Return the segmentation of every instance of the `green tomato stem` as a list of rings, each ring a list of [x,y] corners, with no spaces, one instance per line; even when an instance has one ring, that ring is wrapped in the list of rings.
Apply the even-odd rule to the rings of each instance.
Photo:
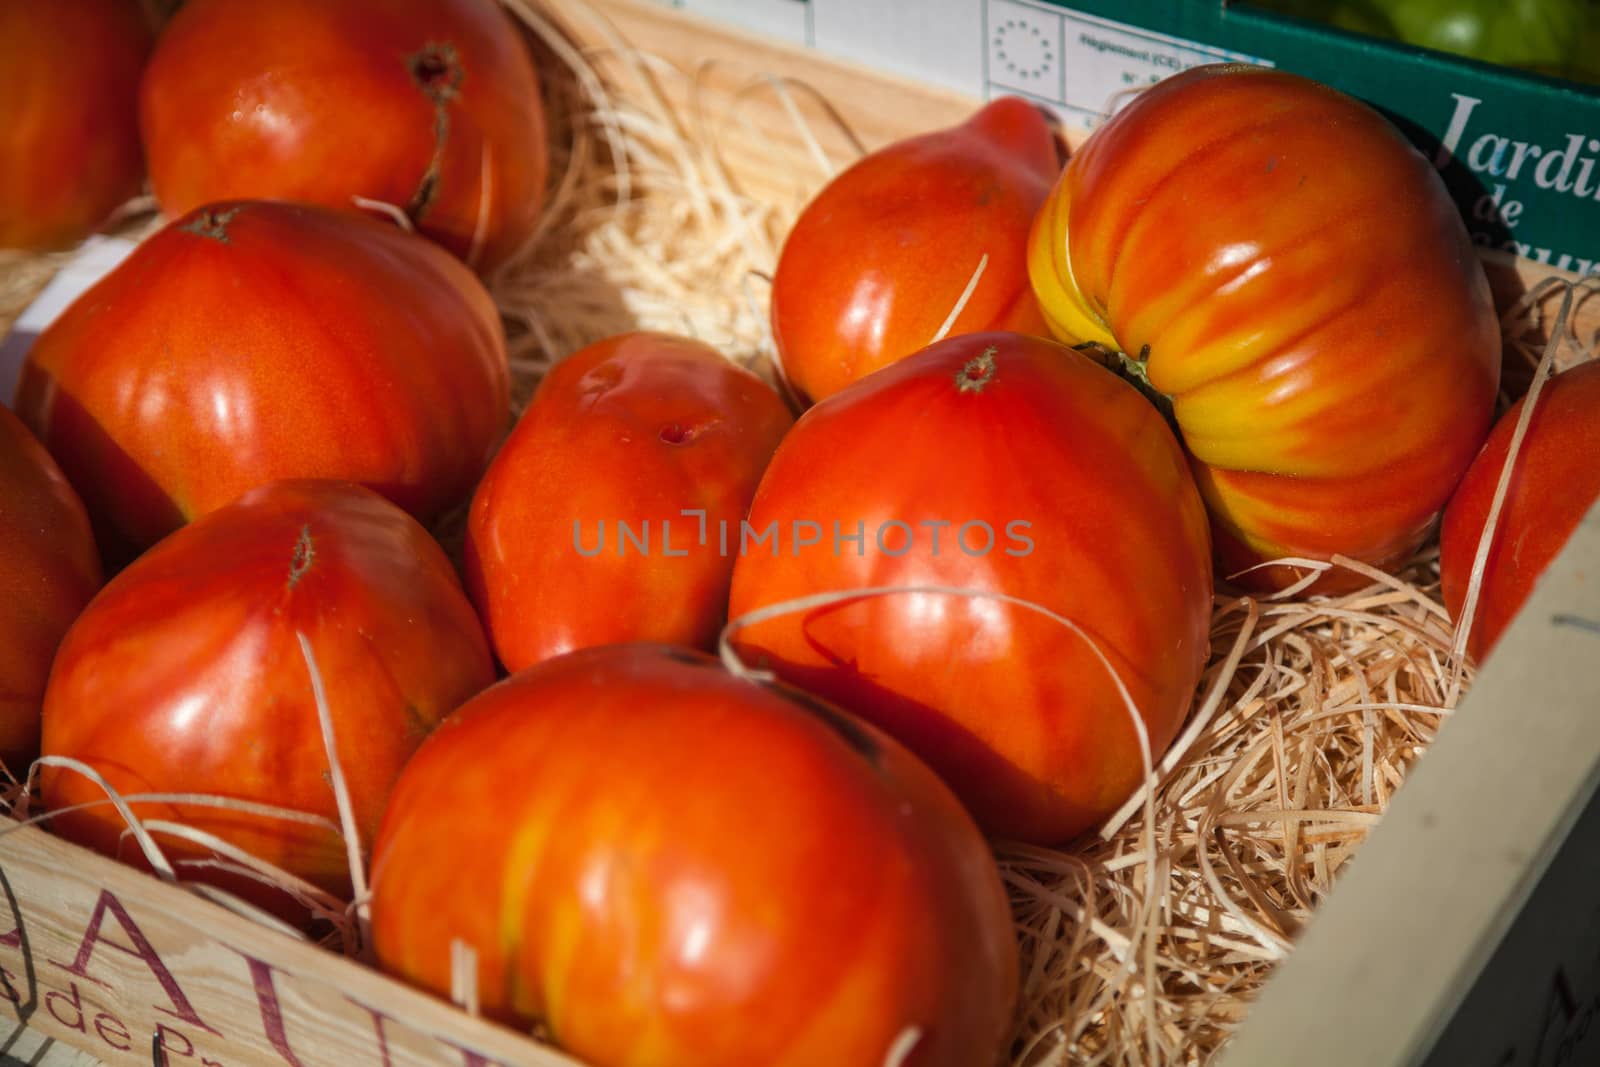
[[[1139,391],[1157,410],[1179,441],[1183,440],[1172,399],[1151,384],[1148,374],[1149,345],[1144,346],[1136,357],[1096,342],[1087,342],[1073,347],[1075,351],[1082,353],[1110,371]]]

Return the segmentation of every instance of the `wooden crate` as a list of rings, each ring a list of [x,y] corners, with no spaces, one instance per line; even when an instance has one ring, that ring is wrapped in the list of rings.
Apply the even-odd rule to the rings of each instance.
[[[3,1014],[21,1016],[28,1027],[110,1064],[151,1065],[158,1046],[171,1067],[264,1067],[342,1065],[490,1067],[574,1067],[574,1062],[503,1028],[469,1017],[447,1003],[407,988],[360,964],[269,930],[143,874],[29,827],[0,839],[0,996]]]
[[[1597,818],[1580,821],[1600,779],[1600,630],[1600,513],[1597,508],[1572,543],[1431,751],[1224,1059],[1228,1067],[1418,1063],[1457,1016],[1512,1048],[1511,1057],[1484,1063],[1600,1062],[1600,1025],[1577,1037],[1600,949],[1600,922],[1587,915],[1591,946],[1547,924],[1526,937],[1509,963],[1497,945],[1537,886],[1550,907],[1571,907],[1585,867],[1560,850],[1574,828],[1595,838]],[[576,1062],[353,962],[269,931],[146,876],[28,827],[0,838],[0,1053],[17,1038],[10,1019],[108,1064],[193,1064],[199,1067],[321,1067],[325,1065],[558,1067]],[[837,108],[866,148],[966,117],[976,101],[751,37],[644,0],[596,0],[627,43],[670,61],[690,77],[660,81],[673,103],[714,114],[737,97],[744,120],[719,127],[719,144],[738,184],[756,196],[793,197],[798,175],[815,168],[815,150],[795,137],[785,108]],[[1536,976],[1537,994],[1459,1013],[1480,974],[1491,964]],[[1503,305],[1552,271],[1493,253],[1484,262]],[[1553,1025],[1547,990],[1562,987],[1567,1024],[1550,1046],[1589,1059],[1542,1059]],[[755,78],[797,79],[817,92],[752,96],[745,91]],[[569,27],[578,39],[605,48],[616,40],[593,20],[573,18]],[[825,122],[816,125],[823,152],[846,159],[855,148]],[[1580,305],[1579,331],[1589,337],[1600,329],[1600,298]]]

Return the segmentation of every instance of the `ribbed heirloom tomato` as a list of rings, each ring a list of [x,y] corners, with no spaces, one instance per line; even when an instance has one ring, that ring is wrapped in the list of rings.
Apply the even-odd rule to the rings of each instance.
[[[542,662],[466,703],[427,741],[400,777],[374,853],[372,933],[380,966],[442,996],[450,991],[453,941],[476,949],[478,994],[485,1014],[521,1026],[541,1021],[559,1045],[599,1067],[883,1067],[897,1050],[918,1067],[977,1067],[995,1062],[1010,1024],[1018,984],[1016,944],[1006,897],[988,847],[956,800],[929,770],[890,738],[801,692],[733,677],[703,653],[639,643],[591,648]]]
[[[734,558],[723,546],[722,530],[743,520],[763,469],[794,419],[773,388],[705,344],[668,334],[635,332],[600,341],[560,362],[549,374],[481,482],[473,501],[466,546],[467,581],[502,663],[511,671],[578,647],[630,640],[654,640],[699,646],[712,644],[724,618]]]
[[[113,544],[140,548],[252,487],[281,478],[338,478],[361,481],[425,520],[470,494],[509,418],[509,368],[498,313],[477,277],[437,246],[384,223],[305,205],[243,201],[200,208],[150,238],[49,327],[29,352],[18,389],[17,410],[54,455]]]
[[[364,844],[371,843],[391,787],[406,760],[440,719],[494,680],[486,638],[444,552],[414,520],[369,490],[339,482],[280,482],[262,488],[174,533],[115,577],[72,626],[60,650],[44,700],[43,753],[87,762],[123,793],[196,793],[276,806],[339,822],[311,680],[296,633],[308,637],[323,678],[341,766]],[[344,841],[329,828],[190,803],[133,803],[140,818],[176,821],[209,832],[340,897],[351,891]],[[115,809],[102,805],[53,817],[52,830],[114,856],[139,860]],[[101,789],[72,770],[47,766],[40,778],[42,798],[52,810],[103,799]],[[241,893],[288,916],[303,917],[288,898],[217,869],[180,867],[180,874]],[[191,861],[210,858],[210,849],[162,835],[168,856]]]
[[[1548,566],[1600,496],[1600,361],[1589,361],[1555,375],[1544,386],[1522,442],[1491,545],[1467,647],[1476,660],[1487,657]],[[1440,538],[1441,591],[1452,618],[1459,622],[1478,545],[1526,397],[1502,415],[1445,511]]]
[[[152,38],[138,0],[9,0],[0,4],[0,212],[0,248],[51,249],[75,244],[102,224],[117,206],[140,190],[144,172],[136,111],[136,94]]]
[[[1055,843],[1084,830],[1124,801],[1143,776],[1138,734],[1111,672],[1126,684],[1158,756],[1178,731],[1207,655],[1212,586],[1206,517],[1177,442],[1154,409],[1135,389],[1092,361],[1050,341],[993,332],[948,339],[866,378],[807,411],[781,445],[757,491],[733,579],[731,617],[818,594],[905,585],[962,587],[1021,598],[1069,619],[1082,633],[1018,604],[932,591],[864,595],[755,622],[734,636],[745,659],[859,713],[908,745],[943,775],[989,833]]]
[[[1213,66],[1193,69],[1149,88],[1094,133],[1068,164],[1035,226],[1030,267],[1034,285],[1058,335],[1073,342],[1095,342],[1128,355],[1171,405],[1214,523],[1220,562],[1227,574],[1267,559],[1289,556],[1326,560],[1338,553],[1382,567],[1399,566],[1421,544],[1488,430],[1500,367],[1500,336],[1487,282],[1455,206],[1431,165],[1376,112],[1335,91],[1294,75],[1253,67]],[[1286,585],[1301,577],[1296,567],[1261,568],[1242,579],[1253,586]],[[1337,571],[1323,587],[1356,580]]]
[[[962,125],[895,142],[867,156],[834,178],[807,206],[786,237],[773,282],[770,317],[781,370],[788,385],[807,403],[825,398],[855,380],[932,343],[944,328],[951,334],[1006,329],[1045,334],[1047,330],[1028,283],[1027,246],[1030,225],[1060,168],[1055,136],[1039,109],[1018,97],[996,99]]]
[[[140,91],[140,116],[155,194],[170,217],[217,200],[259,198],[307,201],[354,212],[357,196],[399,207],[428,235],[477,268],[488,269],[510,257],[531,234],[543,205],[548,152],[538,76],[513,23],[493,0],[186,0],[161,37]]]
[[[50,667],[62,636],[101,584],[101,565],[83,504],[47,452],[9,409],[0,405],[0,762],[19,781],[38,748],[40,708]]]

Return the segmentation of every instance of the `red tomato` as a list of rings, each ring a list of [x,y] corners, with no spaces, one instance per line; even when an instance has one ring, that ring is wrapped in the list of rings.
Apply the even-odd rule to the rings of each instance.
[[[710,647],[724,619],[734,558],[721,548],[721,530],[744,519],[762,471],[793,419],[776,392],[702,343],[663,334],[630,333],[599,342],[563,361],[545,378],[528,409],[491,465],[473,500],[466,549],[467,583],[502,661],[512,671],[583,646],[642,639]]]
[[[509,368],[497,311],[476,277],[437,247],[388,225],[308,206],[248,202],[211,206],[178,221],[151,238],[71,307],[38,340],[23,367],[16,409],[53,452],[97,520],[135,548],[265,482],[290,477],[346,478],[369,485],[425,519],[469,494],[509,418]]]
[[[1016,97],[995,100],[962,125],[894,143],[864,158],[830,182],[805,209],[785,241],[774,278],[771,307],[772,328],[784,377],[806,402],[816,401],[934,341],[981,264],[984,271],[949,331],[1016,330],[1044,335],[1048,332],[1027,281],[1028,229],[1061,166],[1052,129],[1038,108]]]
[[[43,752],[88,762],[122,792],[188,792],[269,804],[338,820],[324,743],[297,632],[311,641],[325,685],[341,764],[364,845],[371,843],[390,789],[408,757],[441,718],[494,680],[487,641],[444,553],[416,522],[374,493],[345,482],[285,482],[262,487],[171,535],[114,578],[76,621],[62,645],[44,699]],[[349,895],[349,875],[342,838],[315,826],[190,804],[135,803],[140,817],[173,820],[206,830],[335,894]],[[54,817],[50,829],[106,853],[134,860],[137,846],[119,839],[124,823],[105,805]],[[53,809],[103,798],[98,787],[74,772],[46,767],[40,781],[44,802]],[[227,874],[201,869],[192,877],[238,891],[281,911],[286,902]],[[169,856],[195,860],[210,852],[174,839],[165,843]]]
[[[1489,428],[1500,365],[1500,333],[1487,282],[1456,209],[1433,167],[1377,113],[1348,97],[1295,75],[1257,68],[1212,65],[1184,72],[1145,91],[1093,135],[1069,162],[1034,230],[1032,281],[1060,337],[1100,343],[1140,360],[1153,388],[1169,398],[1213,520],[1223,574],[1282,555],[1326,560],[1337,553],[1389,569],[1405,562],[1424,539]],[[1302,576],[1294,567],[1258,569],[1241,580],[1255,587],[1288,585]],[[1325,589],[1363,580],[1333,571]]]
[[[1018,984],[1016,948],[1006,897],[986,844],[957,802],[928,769],[886,736],[802,693],[734,678],[705,655],[649,644],[592,648],[544,662],[501,683],[464,706],[423,746],[398,783],[374,853],[373,939],[381,967],[438,994],[450,991],[452,941],[477,949],[479,997],[487,1015],[523,1026],[542,1019],[562,1046],[596,1067],[651,1064],[657,1067],[880,1067],[907,1029],[922,1032],[911,1062],[926,1067],[992,1064],[1008,1029]]]
[[[155,191],[167,215],[180,215],[211,201],[254,198],[301,200],[354,211],[356,195],[402,207],[421,231],[484,270],[508,259],[531,235],[544,201],[548,153],[538,77],[516,27],[493,0],[187,0],[161,36],[140,93],[140,116]]]
[[[1493,538],[1467,647],[1475,660],[1486,659],[1543,574],[1600,495],[1600,362],[1581,363],[1547,380],[1524,437]],[[1459,620],[1475,555],[1525,398],[1516,403],[1495,426],[1445,511],[1440,540],[1441,591],[1452,619]]]
[[[117,206],[139,191],[144,174],[135,103],[138,84],[152,38],[137,0],[8,0],[0,5],[0,216],[0,247],[42,250],[71,246],[98,228]]]
[[[0,762],[19,780],[38,749],[40,707],[50,666],[64,633],[101,584],[101,566],[84,506],[47,452],[10,410],[0,405]]]
[[[1113,374],[1052,342],[997,332],[948,339],[861,381],[805,413],[779,448],[757,492],[732,583],[731,617],[811,594],[894,585],[951,585],[1024,598],[1075,621],[1107,656],[1139,708],[1157,755],[1169,744],[1185,715],[1207,654],[1212,585],[1205,513],[1176,441],[1151,405]],[[1031,610],[992,600],[928,592],[870,596],[757,622],[734,638],[745,658],[867,717],[938,769],[989,833],[1039,842],[1064,841],[1122,804],[1143,777],[1137,733],[1112,679],[1083,636]]]

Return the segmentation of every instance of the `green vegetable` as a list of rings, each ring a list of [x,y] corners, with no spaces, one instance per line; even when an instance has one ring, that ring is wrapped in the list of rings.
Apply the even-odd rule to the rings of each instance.
[[[1593,20],[1593,5],[1586,0],[1379,0],[1403,41],[1480,60],[1549,73],[1557,73],[1576,63],[1575,49],[1586,23]]]
[[[1322,22],[1359,33],[1392,39],[1479,60],[1600,85],[1600,0],[1257,0],[1258,6]]]
[[[1368,0],[1251,0],[1254,6],[1329,24],[1355,33],[1384,38],[1396,38],[1394,24]]]

